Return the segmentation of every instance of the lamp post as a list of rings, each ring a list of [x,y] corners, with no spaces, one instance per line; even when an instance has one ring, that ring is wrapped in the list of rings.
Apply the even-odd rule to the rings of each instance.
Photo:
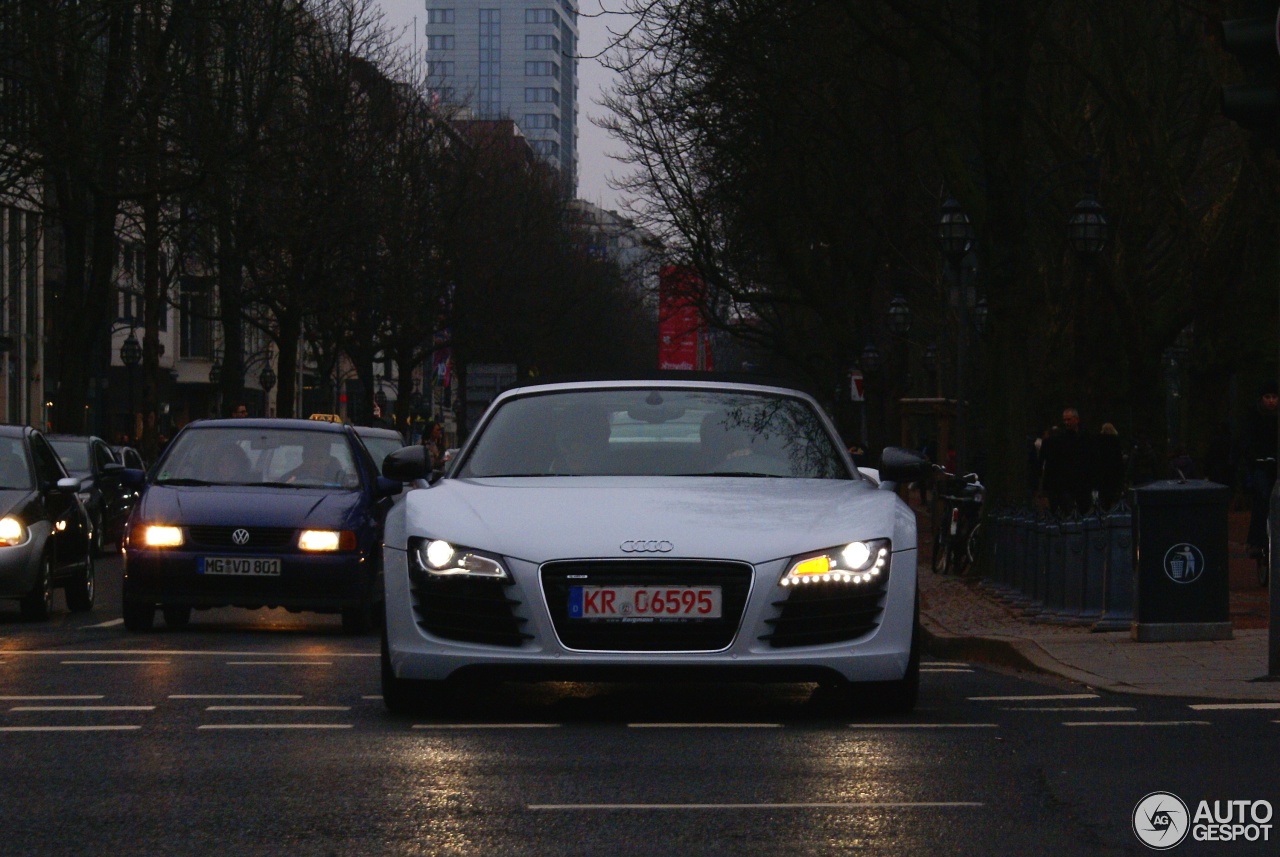
[[[131,328],[129,334],[121,345],[119,355],[122,363],[127,367],[129,382],[129,434],[131,442],[135,441],[134,374],[135,368],[140,364],[143,355],[141,346],[137,338],[135,329]]]
[[[965,379],[965,348],[969,325],[968,312],[968,302],[961,270],[962,261],[974,244],[974,233],[972,223],[954,198],[948,198],[941,207],[937,227],[937,235],[940,247],[950,269],[955,288],[959,318],[959,327],[956,338],[956,468],[962,467],[966,461]],[[939,455],[946,456],[947,450],[939,450]]]
[[[264,392],[264,413],[269,413],[269,395],[277,380],[276,374],[271,365],[272,355],[272,350],[268,348],[265,364],[258,377],[259,382]]]

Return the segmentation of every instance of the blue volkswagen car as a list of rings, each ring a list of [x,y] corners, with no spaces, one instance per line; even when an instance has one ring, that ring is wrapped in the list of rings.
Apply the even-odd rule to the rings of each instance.
[[[350,426],[316,421],[277,419],[224,419],[195,422],[180,430],[150,472],[142,496],[131,513],[124,540],[123,618],[129,631],[150,630],[158,607],[169,627],[186,627],[194,609],[228,606],[340,613],[346,632],[365,633],[381,610],[382,574],[380,545],[385,514],[402,483],[379,476],[376,466]]]

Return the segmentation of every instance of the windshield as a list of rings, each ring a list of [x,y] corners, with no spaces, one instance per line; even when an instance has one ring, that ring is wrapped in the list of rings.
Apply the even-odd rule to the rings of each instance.
[[[26,457],[22,440],[18,438],[0,438],[0,490],[9,489],[29,490],[33,487],[31,473]]]
[[[360,481],[350,447],[344,435],[303,429],[243,428],[229,420],[220,425],[187,430],[175,438],[157,473],[156,484],[271,485],[304,488],[316,487],[352,490],[359,487]]]
[[[89,461],[89,442],[85,440],[53,439],[48,440],[63,462],[68,471],[87,471],[91,469]]]
[[[463,477],[516,476],[722,476],[845,479],[852,478],[828,429],[810,404],[801,399],[760,393],[648,388],[549,393],[508,400],[493,414],[456,476]]]

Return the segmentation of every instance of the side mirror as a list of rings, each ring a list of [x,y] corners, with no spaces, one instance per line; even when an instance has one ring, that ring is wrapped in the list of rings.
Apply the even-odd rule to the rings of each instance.
[[[910,450],[899,447],[886,447],[882,452],[879,473],[881,482],[893,482],[897,483],[914,481],[923,477],[928,468],[928,461],[922,456]]]
[[[120,472],[120,480],[123,485],[131,487],[141,487],[145,482],[145,471],[133,468],[121,467]]]
[[[379,499],[398,495],[403,489],[403,482],[380,476],[376,478],[375,490],[375,494]]]
[[[432,469],[428,448],[419,444],[402,448],[386,456],[382,465],[382,476],[400,483],[429,478]]]
[[[81,487],[81,479],[73,477],[67,477],[58,480],[55,487],[58,491],[66,493],[75,493],[79,491]]]

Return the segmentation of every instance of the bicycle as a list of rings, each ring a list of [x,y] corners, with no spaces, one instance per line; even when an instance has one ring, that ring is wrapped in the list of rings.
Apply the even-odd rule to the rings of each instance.
[[[979,551],[982,503],[985,490],[976,473],[956,476],[935,465],[943,484],[936,494],[941,503],[940,513],[935,519],[932,565],[934,573],[962,575],[969,571]]]

